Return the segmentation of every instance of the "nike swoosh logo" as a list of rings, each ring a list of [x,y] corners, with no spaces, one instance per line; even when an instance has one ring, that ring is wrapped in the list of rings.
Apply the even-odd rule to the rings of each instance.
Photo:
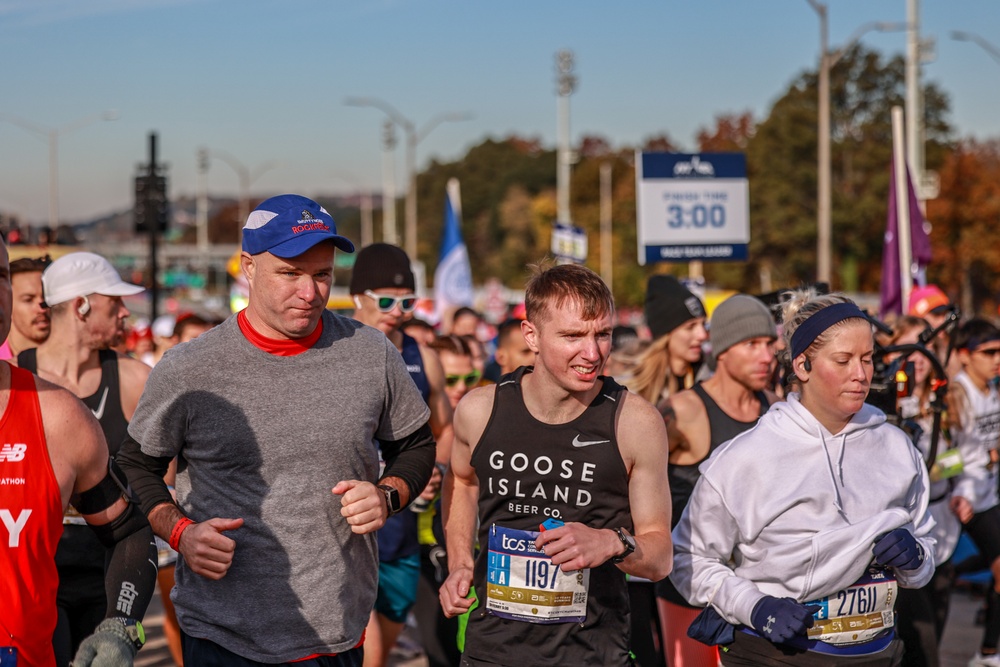
[[[575,437],[572,443],[574,447],[585,447],[599,444],[610,443],[610,440],[581,441],[579,433]]]
[[[97,409],[92,411],[93,415],[98,421],[102,418],[104,413],[107,396],[108,396],[109,388],[110,387],[106,386],[103,393],[101,400]]]

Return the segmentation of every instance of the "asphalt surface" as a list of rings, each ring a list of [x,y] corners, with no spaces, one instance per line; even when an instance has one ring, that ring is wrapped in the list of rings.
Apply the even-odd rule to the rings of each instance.
[[[964,586],[953,591],[948,621],[940,651],[941,667],[967,667],[969,661],[976,651],[982,636],[982,627],[975,624],[976,613],[983,603],[982,594],[976,589]],[[140,652],[134,664],[138,667],[174,667],[162,630],[163,617],[159,592],[157,592],[144,620],[148,643]],[[390,660],[390,667],[427,667],[427,660],[421,655],[413,655],[419,648],[409,637],[409,633],[404,633],[403,643],[404,649],[394,653]]]

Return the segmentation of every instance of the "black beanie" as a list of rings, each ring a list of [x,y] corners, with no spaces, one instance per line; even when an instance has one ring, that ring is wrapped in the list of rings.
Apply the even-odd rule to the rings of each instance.
[[[363,248],[357,253],[349,288],[350,294],[362,294],[367,290],[375,290],[385,288],[403,288],[415,292],[415,280],[407,253],[401,248],[387,243],[374,243]]]
[[[654,340],[669,333],[688,320],[707,316],[702,301],[671,275],[654,275],[649,278],[645,301],[645,318]]]

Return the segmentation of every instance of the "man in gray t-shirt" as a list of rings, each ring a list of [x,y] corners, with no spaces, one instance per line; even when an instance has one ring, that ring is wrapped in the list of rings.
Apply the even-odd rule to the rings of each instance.
[[[172,596],[184,639],[184,659],[189,664],[287,663],[313,657],[318,665],[361,665],[361,638],[376,595],[378,559],[374,532],[422,491],[433,469],[435,449],[425,405],[398,351],[379,331],[326,311],[335,247],[352,253],[352,242],[337,234],[333,218],[315,202],[295,194],[267,199],[251,213],[244,228],[242,268],[250,286],[249,307],[201,337],[170,350],[153,371],[132,420],[120,460],[156,532],[181,552]],[[176,504],[161,480],[168,463],[177,457]],[[380,479],[376,439],[388,464]]]

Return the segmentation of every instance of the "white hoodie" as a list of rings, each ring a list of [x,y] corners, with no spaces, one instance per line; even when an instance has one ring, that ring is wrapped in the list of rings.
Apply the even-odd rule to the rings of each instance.
[[[673,536],[675,555],[671,581],[691,604],[702,607],[711,604],[727,621],[751,626],[751,613],[762,596],[790,597],[802,603],[833,594],[855,583],[873,562],[873,547],[877,537],[901,526],[911,531],[928,555],[934,554],[933,520],[928,513],[928,477],[919,452],[900,429],[887,423],[884,413],[866,403],[838,435],[831,434],[799,401],[798,393],[791,393],[786,402],[774,404],[754,428],[721,445],[700,468],[701,476]],[[933,558],[928,556],[917,570],[894,572],[900,585],[910,588],[925,586],[935,571]]]

